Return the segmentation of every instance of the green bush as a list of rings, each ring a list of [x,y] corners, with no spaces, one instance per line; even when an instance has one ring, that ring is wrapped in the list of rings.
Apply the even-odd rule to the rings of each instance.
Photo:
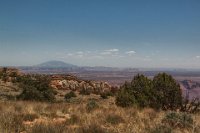
[[[162,123],[166,125],[168,125],[174,128],[178,127],[181,128],[188,128],[192,127],[193,123],[193,119],[191,115],[186,113],[183,113],[179,112],[181,113],[173,112],[169,112],[171,113],[167,113],[165,117],[163,118]]]
[[[140,107],[146,107],[150,105],[150,103],[152,95],[152,81],[145,76],[143,75],[138,75],[136,76],[135,76],[131,83],[131,92],[134,96],[136,100],[137,105]]]
[[[121,89],[117,94],[116,97],[116,105],[123,107],[129,107],[135,104],[136,101],[134,95],[132,95],[128,92],[129,91],[122,88]]]
[[[157,108],[162,108],[164,110],[173,110],[180,109],[182,105],[182,95],[181,91],[180,86],[172,76],[165,73],[161,73],[154,77],[153,82],[153,88],[155,95],[156,100],[154,101],[153,106]]]
[[[18,97],[18,99],[27,100],[38,101],[42,101],[43,97],[42,93],[38,90],[37,89],[37,88],[30,86],[23,86],[23,91]]]
[[[143,75],[138,75],[134,77],[131,83],[127,83],[127,82],[121,87],[117,95],[116,96],[116,104],[119,106],[125,107],[129,107],[135,105],[139,106],[140,107],[151,107],[155,109],[172,110],[174,110],[181,109],[182,105],[182,97],[181,90],[179,85],[173,77],[165,73],[161,73],[161,74],[156,75],[153,80],[153,81],[149,79]]]
[[[150,106],[151,102],[152,92],[152,81],[143,75],[138,75],[134,77],[131,83],[127,83],[127,82],[121,87],[119,92],[118,93],[116,97],[116,104],[120,106],[125,107],[131,106],[135,104],[141,107],[145,107]]]
[[[50,82],[50,80],[49,78],[45,76],[33,75],[27,75],[23,77],[19,77],[17,80],[20,84],[20,86],[23,90],[21,94],[16,97],[21,100],[36,101],[44,101],[53,102],[55,99],[55,94],[56,94],[54,90],[49,86]]]
[[[74,97],[76,97],[76,94],[72,91],[71,91],[65,95],[65,99],[68,100]]]

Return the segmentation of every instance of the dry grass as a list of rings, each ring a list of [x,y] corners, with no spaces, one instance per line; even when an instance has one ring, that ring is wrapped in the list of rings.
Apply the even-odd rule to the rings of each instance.
[[[157,112],[153,110],[148,108],[144,109],[138,109],[135,107],[125,109],[118,107],[114,104],[114,98],[105,99],[101,99],[100,97],[93,96],[87,97],[82,97],[81,103],[52,103],[54,104],[47,103],[27,102],[19,101],[15,102],[3,101],[0,102],[0,133],[13,133],[17,132],[28,133],[163,133],[172,131],[174,133],[196,133],[200,132],[200,115],[198,114],[192,115],[193,121],[191,128],[176,128],[172,127],[162,128],[166,125],[163,125],[162,121],[165,117],[167,113],[162,111]],[[90,111],[87,110],[87,105],[90,100],[91,102],[91,98],[98,104],[98,108]]]

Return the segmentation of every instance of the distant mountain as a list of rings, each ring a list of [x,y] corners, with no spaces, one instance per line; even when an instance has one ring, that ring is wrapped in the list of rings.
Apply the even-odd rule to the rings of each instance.
[[[35,66],[35,67],[44,68],[78,68],[78,66],[71,64],[60,61],[47,61],[49,62],[45,62]]]

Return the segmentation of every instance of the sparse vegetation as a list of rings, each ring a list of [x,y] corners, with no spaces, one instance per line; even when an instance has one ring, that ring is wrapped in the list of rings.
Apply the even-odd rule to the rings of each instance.
[[[151,109],[147,108],[142,109],[138,109],[134,107],[124,108],[120,108],[113,104],[108,103],[114,101],[113,97],[103,100],[99,97],[100,101],[96,101],[96,104],[101,105],[89,112],[85,107],[87,106],[87,103],[85,102],[81,104],[57,103],[43,103],[31,101],[22,101],[4,102],[0,102],[0,132],[5,133],[17,132],[32,133],[66,133],[64,132],[77,133],[96,132],[103,133],[107,132],[108,133],[130,133],[134,132],[139,133],[179,133],[181,132],[186,133],[190,133],[194,131],[194,133],[198,133],[200,128],[200,114],[186,114],[179,112],[175,112],[155,111]],[[64,108],[68,110],[63,112]],[[15,110],[15,108],[19,108],[20,107],[22,108]],[[40,108],[40,112],[39,110],[35,108]]]

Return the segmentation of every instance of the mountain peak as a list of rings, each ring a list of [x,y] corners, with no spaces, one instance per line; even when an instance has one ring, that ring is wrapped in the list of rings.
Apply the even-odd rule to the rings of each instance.
[[[52,60],[53,61],[48,61],[40,64],[36,66],[38,67],[42,67],[55,68],[69,68],[76,67],[78,66],[68,63],[66,63],[62,61]]]

